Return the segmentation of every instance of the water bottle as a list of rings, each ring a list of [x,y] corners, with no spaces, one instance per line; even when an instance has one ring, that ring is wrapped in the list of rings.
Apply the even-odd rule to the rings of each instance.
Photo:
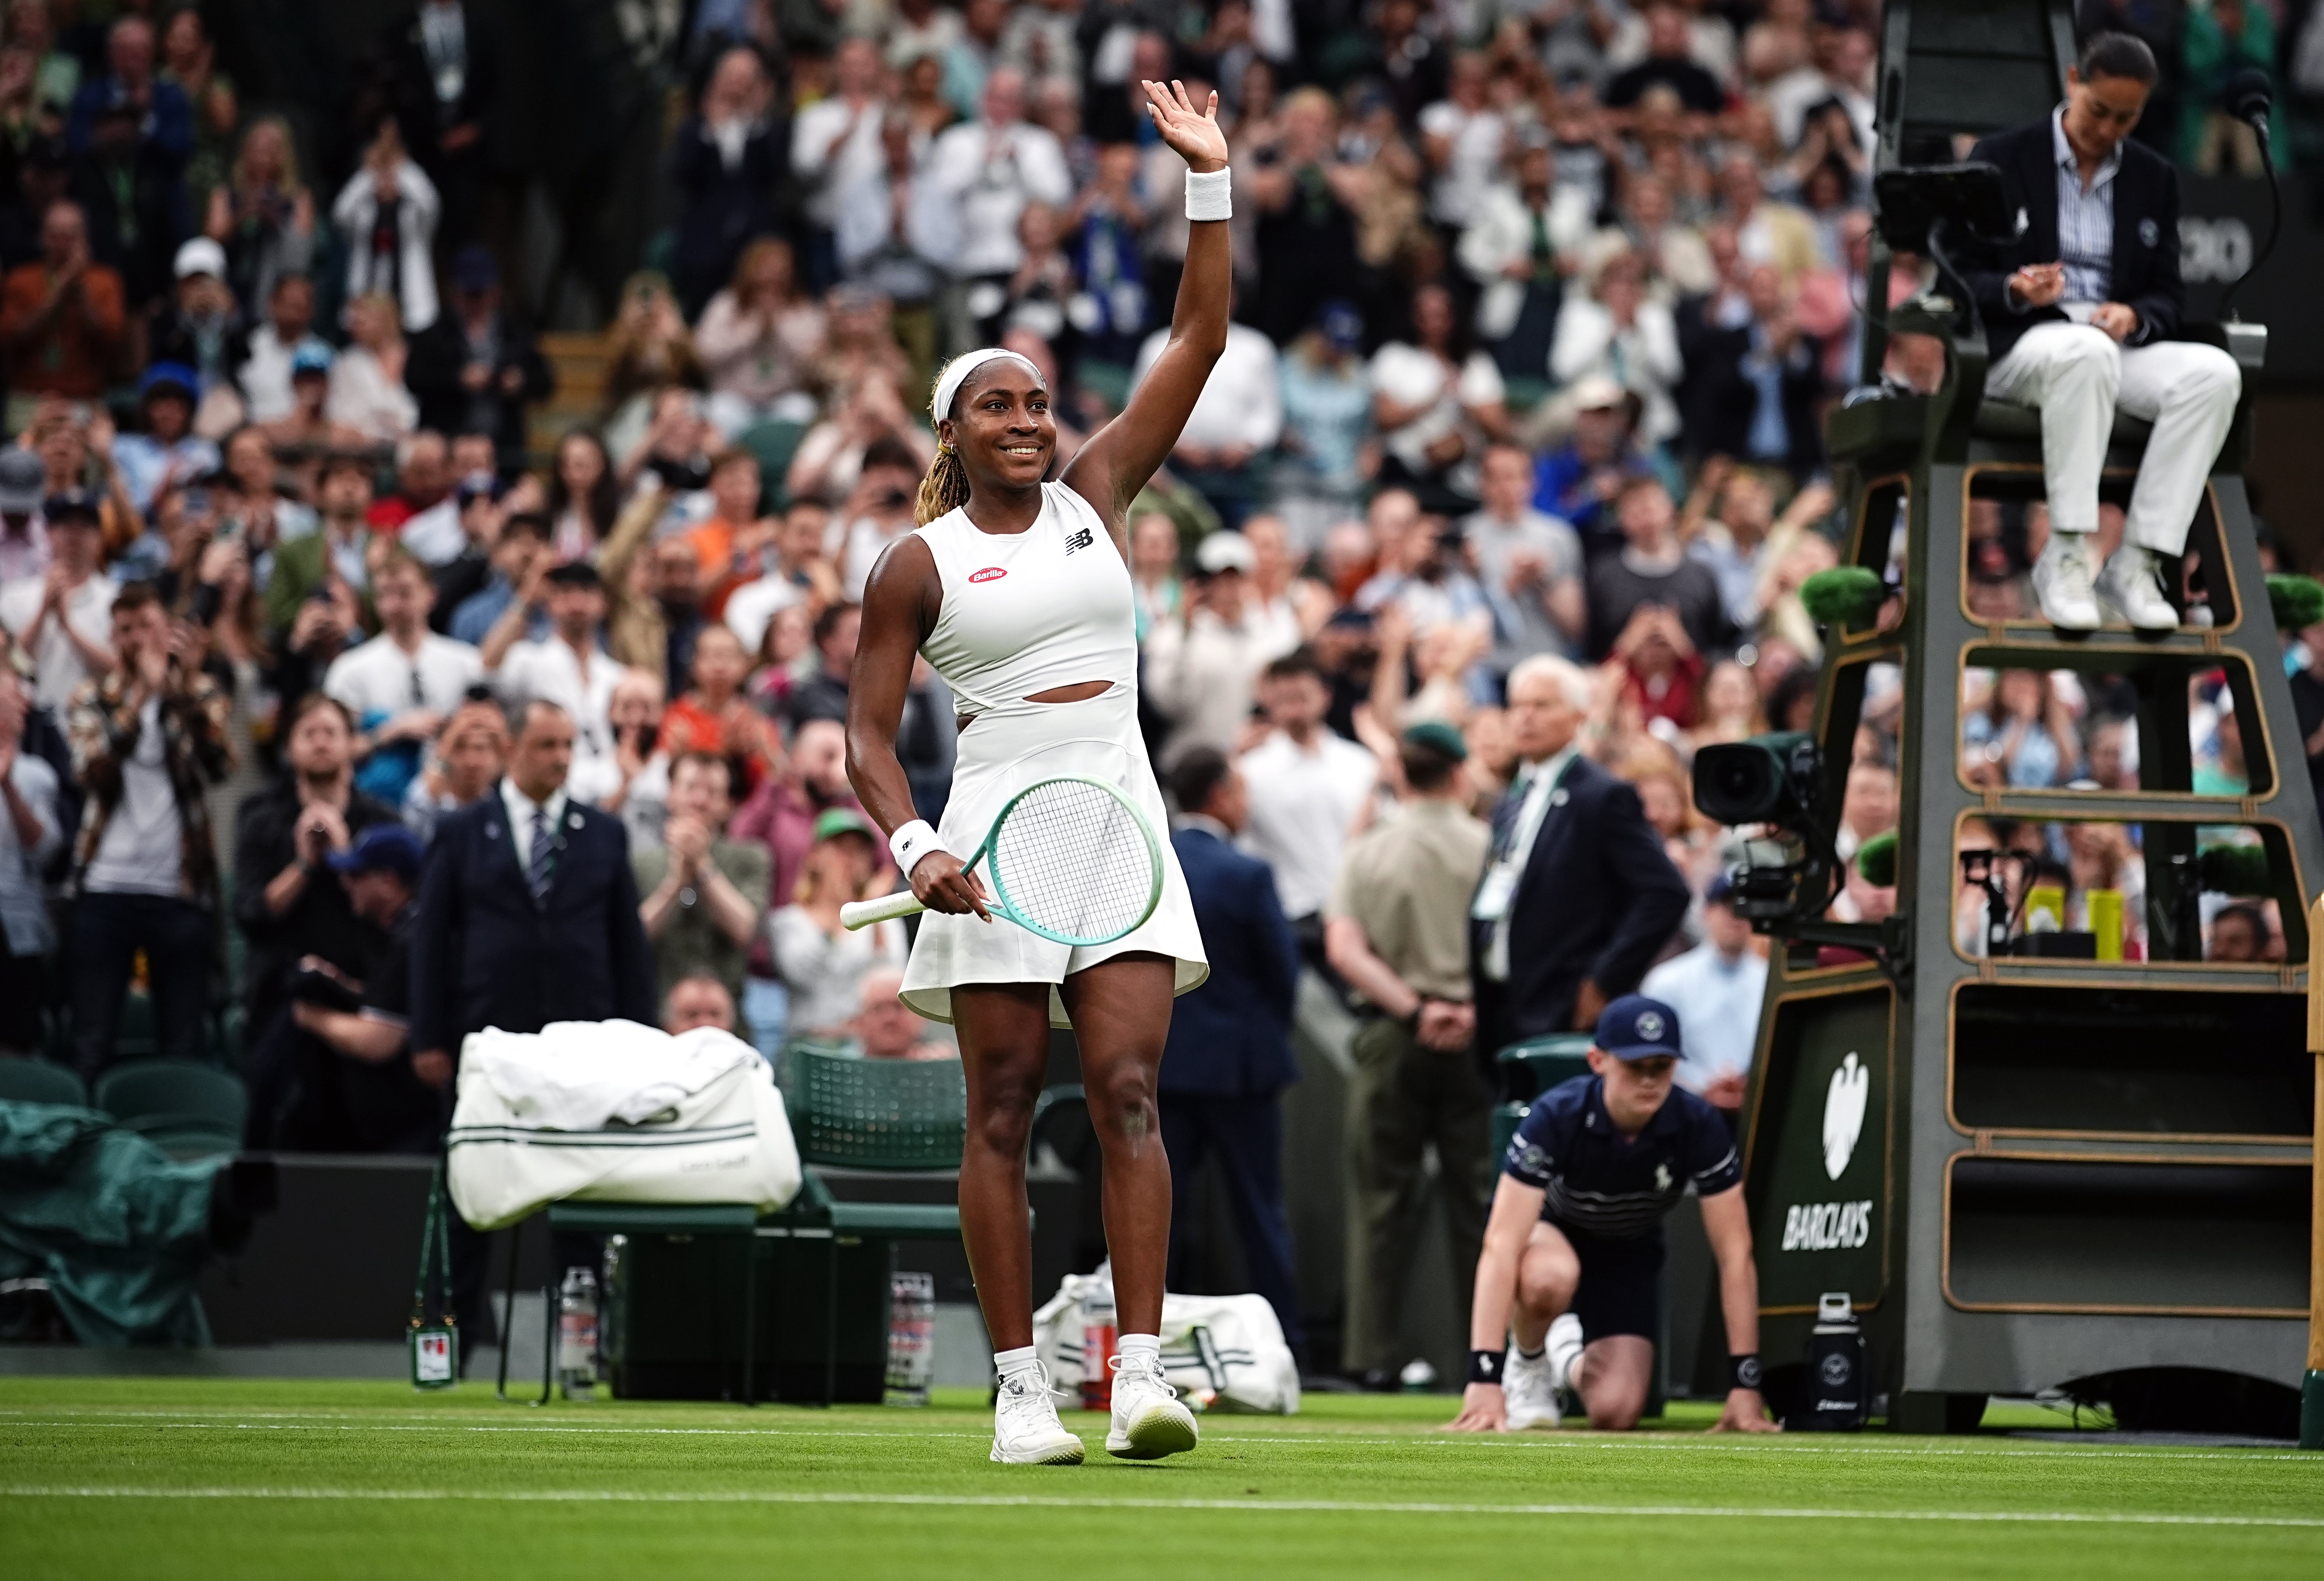
[[[596,1369],[598,1316],[597,1281],[593,1271],[584,1266],[567,1269],[560,1291],[557,1371],[564,1398],[573,1401],[593,1400]]]
[[[934,1275],[924,1271],[899,1271],[892,1275],[890,1324],[884,1401],[888,1405],[922,1407],[928,1405],[933,1367]]]
[[[1084,1321],[1080,1398],[1084,1410],[1110,1412],[1111,1405],[1111,1372],[1108,1364],[1117,1350],[1118,1334],[1113,1291],[1109,1280],[1084,1293],[1080,1302]]]
[[[1868,1414],[1866,1345],[1848,1292],[1824,1293],[1819,1299],[1818,1319],[1807,1341],[1805,1392],[1799,1429],[1813,1431],[1858,1431],[1865,1426]]]

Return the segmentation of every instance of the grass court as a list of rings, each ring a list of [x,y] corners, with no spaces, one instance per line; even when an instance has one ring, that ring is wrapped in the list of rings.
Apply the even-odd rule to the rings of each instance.
[[[1102,1417],[1066,1413],[1093,1451],[1082,1468],[1001,1467],[987,1464],[990,1416],[980,1394],[941,1391],[927,1410],[495,1402],[488,1382],[420,1396],[396,1384],[0,1378],[0,1568],[13,1581],[58,1577],[878,1576],[2235,1577],[2324,1575],[2324,1455],[2081,1437],[2079,1442],[2008,1436],[1995,1422],[2064,1424],[2033,1411],[1990,1415],[1978,1437],[1709,1437],[1691,1405],[1637,1434],[1450,1435],[1451,1397],[1311,1397],[1301,1417],[1277,1419],[1211,1415],[1195,1453],[1160,1463],[1116,1463],[1102,1452]]]

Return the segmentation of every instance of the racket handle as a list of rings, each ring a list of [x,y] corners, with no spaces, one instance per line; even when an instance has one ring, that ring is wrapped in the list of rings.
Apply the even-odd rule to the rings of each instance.
[[[911,891],[908,889],[882,897],[844,904],[840,911],[840,919],[846,929],[853,930],[879,922],[900,919],[925,911],[926,907]]]

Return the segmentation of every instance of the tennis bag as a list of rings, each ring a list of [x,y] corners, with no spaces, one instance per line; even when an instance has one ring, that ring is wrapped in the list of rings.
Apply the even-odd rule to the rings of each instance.
[[[1301,1406],[1298,1371],[1271,1305],[1260,1295],[1203,1296],[1166,1293],[1161,1325],[1161,1356],[1167,1380],[1191,1404],[1211,1410],[1262,1414],[1296,1414]],[[1067,1275],[1055,1296],[1035,1314],[1034,1344],[1061,1405],[1078,1404],[1084,1365],[1084,1336],[1090,1328],[1083,1303],[1094,1298],[1104,1329],[1113,1327],[1110,1268],[1103,1266],[1091,1275]]]
[[[463,1042],[456,1107],[448,1137],[448,1184],[455,1207],[474,1228],[488,1231],[518,1221],[548,1203],[567,1199],[671,1204],[750,1203],[767,1212],[788,1205],[801,1186],[801,1166],[783,1103],[767,1062],[751,1046],[719,1028],[700,1028],[675,1037],[633,1022],[553,1022],[534,1035],[487,1029]]]

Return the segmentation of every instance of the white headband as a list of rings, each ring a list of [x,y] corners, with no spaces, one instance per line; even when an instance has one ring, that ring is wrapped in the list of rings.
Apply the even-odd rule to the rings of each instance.
[[[968,377],[984,365],[998,359],[1016,360],[1046,386],[1046,381],[1038,368],[1021,354],[1001,347],[986,347],[962,355],[946,365],[936,384],[931,402],[932,421],[941,421],[947,418],[960,389]]]

